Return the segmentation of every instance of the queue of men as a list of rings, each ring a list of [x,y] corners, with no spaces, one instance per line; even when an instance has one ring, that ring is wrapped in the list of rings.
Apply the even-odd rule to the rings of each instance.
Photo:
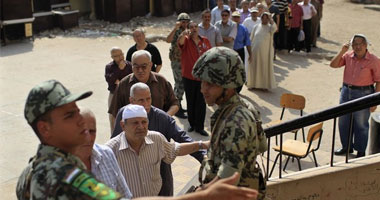
[[[24,113],[26,120],[41,142],[37,152],[21,175],[16,190],[18,199],[161,199],[155,196],[168,196],[163,199],[265,199],[266,183],[260,168],[256,162],[257,156],[267,150],[267,144],[261,124],[260,114],[251,103],[238,94],[244,84],[252,78],[246,76],[245,61],[251,63],[260,59],[252,56],[263,55],[250,49],[252,43],[254,49],[264,49],[258,46],[269,40],[269,55],[263,56],[270,58],[273,69],[273,34],[278,30],[276,23],[281,23],[281,12],[276,19],[259,4],[256,8],[248,10],[249,1],[241,1],[242,10],[238,10],[235,0],[229,0],[229,10],[218,0],[216,9],[202,11],[202,22],[198,24],[190,19],[188,14],[182,13],[178,16],[176,25],[165,40],[171,44],[170,53],[171,65],[174,77],[174,91],[171,83],[159,72],[163,65],[158,48],[145,41],[145,32],[137,28],[133,34],[136,44],[129,49],[125,61],[122,49],[114,46],[110,52],[113,61],[106,66],[105,77],[108,84],[111,139],[104,145],[95,144],[96,132],[96,116],[88,109],[79,109],[75,102],[91,96],[92,92],[73,94],[58,81],[54,80],[46,81],[32,88],[27,98]],[[379,90],[380,68],[379,59],[367,51],[368,40],[365,35],[354,35],[351,42],[354,51],[347,53],[350,44],[345,45],[332,62],[330,67],[340,67],[345,66],[345,70],[353,70],[353,60],[360,60],[356,63],[370,62],[368,68],[375,72],[364,81],[345,76],[343,86],[341,103],[348,101],[347,93],[362,90],[369,94]],[[175,197],[168,197],[173,195],[173,177],[170,165],[176,157],[190,154],[202,164],[199,173],[200,185],[191,194]],[[357,157],[364,156],[368,137],[363,136],[368,130],[368,119],[370,108],[354,118],[355,126],[355,142],[348,148],[346,139],[347,116],[340,118],[342,147],[336,154],[341,155],[354,149],[358,151]],[[211,134],[207,133],[204,128],[206,105],[218,107],[211,117]],[[189,127],[187,132],[177,126],[174,116],[188,119]],[[211,136],[209,141],[195,141],[186,133],[194,131],[203,136]],[[183,109],[181,103],[184,93],[186,94],[187,111]],[[220,19],[212,25],[214,13],[220,11]],[[314,13],[313,8],[309,8],[310,13]],[[249,50],[246,57],[244,49]],[[306,44],[311,46],[312,39]],[[275,83],[271,80],[271,89]],[[304,25],[310,22],[298,24]]]

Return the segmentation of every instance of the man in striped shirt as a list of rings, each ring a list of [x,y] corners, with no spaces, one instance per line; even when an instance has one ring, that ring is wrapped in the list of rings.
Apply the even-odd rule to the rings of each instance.
[[[282,49],[286,49],[287,47],[287,27],[284,25],[287,23],[285,23],[288,17],[287,15],[288,9],[288,1],[286,0],[273,0],[272,3],[275,6],[277,6],[280,12],[280,18],[278,26],[278,33],[275,34],[278,34],[278,46],[275,47],[280,50]]]
[[[148,131],[148,118],[147,113],[144,107],[139,105],[129,104],[124,109],[122,117],[121,125],[124,132],[120,134],[106,143],[113,151],[115,155],[123,174],[134,197],[151,196],[158,195],[161,188],[162,182],[160,174],[160,165],[161,161],[170,164],[175,160],[176,156],[186,155],[209,147],[209,142],[201,142],[203,141],[187,143],[169,143],[161,133],[153,131]]]

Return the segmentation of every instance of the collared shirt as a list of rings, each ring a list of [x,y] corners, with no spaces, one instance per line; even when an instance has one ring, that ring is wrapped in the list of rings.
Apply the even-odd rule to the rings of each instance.
[[[359,86],[366,86],[374,84],[376,82],[380,82],[380,59],[375,56],[367,51],[366,55],[361,59],[357,59],[353,50],[345,53],[342,57],[339,63],[339,66],[345,66],[344,73],[343,82],[350,85]]]
[[[261,23],[261,20],[258,16],[256,20],[257,21],[253,21],[252,17],[248,18],[243,22],[243,24],[247,29],[249,34],[251,34],[252,31],[255,26]]]
[[[302,7],[303,13],[303,20],[308,20],[312,18],[312,13],[311,8],[315,13],[317,12],[314,6],[310,3],[309,3],[306,5],[304,5],[304,2],[301,2],[297,4],[300,5]]]
[[[238,25],[238,29],[236,39],[234,41],[234,50],[236,50],[244,48],[246,46],[250,46],[251,44],[251,43],[248,31],[243,25],[239,24]]]
[[[102,145],[94,144],[91,157],[91,171],[97,179],[105,184],[114,190],[119,192],[123,196],[128,198],[132,198],[132,194],[129,189],[122,173],[120,169],[115,156],[112,150],[108,146]]]
[[[216,22],[215,26],[220,30],[222,37],[231,37],[234,39],[236,38],[237,30],[237,24],[234,22],[230,20],[225,25],[220,21]],[[228,48],[233,49],[234,41],[230,41],[232,42],[223,42],[223,46],[228,47]]]
[[[240,23],[243,23],[245,19],[251,17],[249,10],[246,12],[243,11],[243,9],[239,9],[239,12],[241,16],[240,17]]]
[[[148,131],[147,135],[140,149],[138,154],[132,149],[128,143],[124,132],[120,134],[106,143],[113,151],[115,155],[124,176],[134,197],[151,196],[157,196],[161,188],[162,182],[160,174],[160,166],[161,160],[170,165],[175,159],[180,149],[178,143],[169,143],[162,134],[154,131]]]
[[[174,95],[173,89],[170,83],[160,74],[153,72],[152,71],[146,84],[149,86],[151,93],[152,105],[165,111],[168,111],[171,106],[175,105],[179,105],[178,101]],[[121,80],[119,84],[114,93],[114,95],[110,106],[108,112],[109,113],[116,117],[118,110],[122,107],[130,103],[129,101],[130,93],[130,89],[134,83],[139,82],[133,73],[126,77]]]
[[[207,38],[206,38],[202,36],[198,36],[199,40],[198,44],[194,44],[196,43],[189,37],[191,36],[185,36],[184,44],[179,46],[181,50],[181,63],[182,77],[193,80],[199,80],[199,79],[194,78],[192,74],[192,70],[194,66],[195,63],[201,55],[209,49],[211,48],[211,45]]]
[[[162,65],[162,61],[160,53],[158,49],[155,45],[152,44],[147,42],[147,45],[144,50],[148,51],[151,55],[153,57],[151,57],[153,65],[152,66],[152,71],[154,71],[155,73],[157,65]],[[126,60],[132,62],[131,60],[132,58],[132,54],[137,51],[137,44],[136,44],[129,48],[129,49],[126,55]]]
[[[86,167],[79,158],[58,148],[52,146],[40,144],[37,151],[36,156],[31,159],[29,166],[25,168],[18,181],[16,191],[17,196],[19,200],[30,199],[36,200],[43,199],[73,199],[94,200],[93,196],[97,194],[105,194],[104,199],[119,199],[121,195],[104,184],[96,180],[93,175],[86,172]],[[88,187],[89,184],[93,185],[95,187]]]
[[[189,142],[193,142],[193,140],[184,130],[177,126],[175,119],[163,111],[153,106],[151,106],[148,116],[149,123],[148,126],[148,130],[155,131],[159,132],[164,135],[168,142],[172,139],[176,142],[181,143]],[[166,162],[161,162],[161,168],[162,186],[160,194],[172,196],[174,191],[173,184],[173,178],[172,174],[171,165],[164,163]],[[119,121],[122,119],[122,114],[125,107],[124,105],[119,111],[116,117],[116,121],[114,129],[111,138],[115,137],[120,134],[122,131]],[[191,154],[191,155],[201,163],[206,152],[202,150]]]
[[[216,45],[216,43],[222,43],[223,41],[223,39],[220,32],[218,28],[211,24],[207,30],[204,28],[203,23],[199,23],[198,28],[199,26],[199,35],[206,37],[209,41],[212,47],[215,47]]]
[[[132,66],[130,62],[128,61],[126,61],[126,65],[124,69],[122,70],[119,68],[115,61],[113,61],[106,65],[105,70],[105,78],[108,84],[108,90],[112,93],[113,93],[117,85],[115,83],[116,80],[121,80],[126,76],[132,73]]]
[[[219,21],[222,20],[221,16],[221,12],[224,10],[229,10],[229,6],[227,5],[223,5],[223,9],[222,10],[217,7],[219,6],[214,7],[211,11],[211,24],[214,24]]]
[[[289,7],[291,10],[291,17],[292,15],[291,22],[291,28],[299,28],[301,25],[301,20],[303,16],[304,15],[303,10],[301,6],[297,4],[290,4]]]

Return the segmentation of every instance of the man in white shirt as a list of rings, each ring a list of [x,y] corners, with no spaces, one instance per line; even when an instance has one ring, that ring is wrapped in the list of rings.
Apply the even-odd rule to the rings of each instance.
[[[211,24],[213,24],[213,25],[218,21],[222,20],[221,16],[221,12],[224,10],[229,9],[229,6],[223,4],[223,0],[217,0],[217,6],[211,10]]]
[[[312,41],[311,34],[312,29],[311,22],[312,17],[317,14],[317,12],[315,8],[310,2],[310,0],[304,0],[304,1],[299,3],[303,10],[303,30],[305,34],[305,43],[304,47],[306,48],[306,52],[310,52],[311,50],[311,45]]]
[[[212,47],[219,46],[221,46],[223,41],[223,39],[219,30],[219,29],[209,22],[211,22],[211,12],[208,10],[206,10],[202,12],[202,22],[198,24],[199,30],[198,34],[205,37],[209,40]]]
[[[160,174],[160,166],[161,160],[170,165],[175,160],[176,156],[186,155],[202,149],[207,149],[210,143],[201,141],[188,143],[169,143],[161,133],[153,131],[148,131],[148,118],[147,113],[144,107],[139,105],[129,104],[124,109],[121,122],[120,123],[124,132],[113,138],[106,143],[114,152],[122,172],[134,197],[153,196],[158,195],[162,185],[162,180]]]
[[[256,8],[254,8],[250,10],[251,14],[251,17],[245,19],[243,23],[243,24],[247,29],[249,33],[250,35],[251,33],[251,32],[254,26],[256,26],[256,25],[261,23],[261,20],[259,16],[258,18],[258,9]]]

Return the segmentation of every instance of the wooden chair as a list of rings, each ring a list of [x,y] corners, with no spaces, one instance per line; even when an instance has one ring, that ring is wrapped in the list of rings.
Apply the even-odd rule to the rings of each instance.
[[[287,93],[283,93],[280,100],[280,104],[282,108],[281,117],[280,115],[280,120],[273,121],[266,124],[267,128],[268,127],[279,124],[281,123],[284,116],[285,110],[286,109],[292,109],[299,110],[300,114],[300,116],[303,116],[303,110],[305,107],[305,105],[306,101],[304,96],[293,94]],[[299,129],[296,129],[290,132],[293,132],[295,135],[295,141],[297,138],[297,133]],[[303,140],[305,143],[305,135],[304,130],[302,127]],[[276,135],[276,145],[278,145],[278,138]]]
[[[307,138],[307,143],[295,140],[286,140],[283,145],[282,154],[286,156],[288,156],[287,160],[283,169],[285,171],[287,165],[290,158],[291,157],[296,158],[298,163],[299,171],[303,170],[301,168],[300,159],[307,157],[310,153],[312,153],[314,158],[315,166],[317,167],[318,165],[316,157],[315,152],[319,149],[323,132],[323,122],[321,122],[311,127],[309,130]],[[276,146],[272,148],[278,152],[279,152],[275,159],[274,164],[272,168],[269,176],[271,176],[273,172],[275,166],[280,154],[280,146]],[[317,146],[313,146],[314,141],[315,141],[318,140]]]

